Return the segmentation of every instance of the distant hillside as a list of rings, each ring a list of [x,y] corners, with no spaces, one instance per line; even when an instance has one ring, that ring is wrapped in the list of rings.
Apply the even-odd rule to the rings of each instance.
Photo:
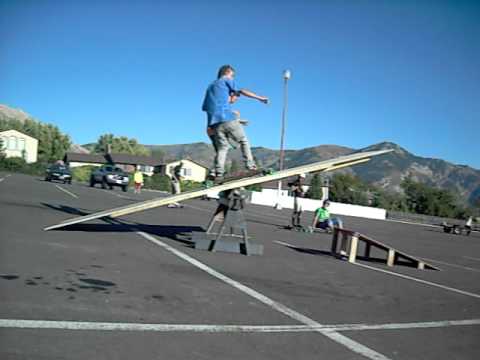
[[[17,120],[23,122],[27,119],[31,119],[32,121],[32,116],[20,109],[17,109],[11,108],[5,105],[0,104],[0,120]]]
[[[69,149],[69,152],[77,153],[88,154],[90,153],[90,150],[77,144],[72,144]]]

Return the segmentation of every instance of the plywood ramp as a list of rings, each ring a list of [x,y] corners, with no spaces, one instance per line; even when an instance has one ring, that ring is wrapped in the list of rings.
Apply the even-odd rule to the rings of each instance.
[[[385,251],[386,257],[386,264],[391,267],[398,264],[399,262],[403,263],[406,262],[419,269],[425,269],[440,270],[440,269],[426,262],[421,259],[398,250],[382,242],[373,239],[354,231],[346,229],[334,228],[332,239],[331,251],[334,256],[347,256],[350,263],[355,263],[359,256],[368,261],[371,257],[371,251],[372,247]],[[359,245],[363,242],[364,246],[364,251],[363,255],[359,255]],[[340,253],[338,251],[338,245],[339,241],[341,242]]]

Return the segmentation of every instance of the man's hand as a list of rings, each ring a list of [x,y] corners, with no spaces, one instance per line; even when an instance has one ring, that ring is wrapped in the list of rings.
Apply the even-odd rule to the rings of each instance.
[[[235,94],[231,94],[229,98],[229,103],[232,104],[236,102],[238,100],[238,96]]]
[[[257,99],[265,104],[269,104],[269,99],[266,97],[259,97],[259,99]]]

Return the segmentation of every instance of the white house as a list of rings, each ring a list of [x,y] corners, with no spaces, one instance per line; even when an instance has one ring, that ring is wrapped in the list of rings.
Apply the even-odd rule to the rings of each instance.
[[[37,161],[38,147],[38,140],[30,136],[20,132],[16,130],[7,130],[0,133],[0,137],[3,141],[3,151],[6,155],[6,157],[20,157],[24,158],[27,163],[33,163]]]
[[[166,163],[161,165],[157,167],[157,171],[163,175],[171,176],[174,170],[174,168],[182,162],[181,176],[183,180],[186,180],[198,182],[202,182],[206,179],[208,172],[208,168],[194,161],[187,159],[183,159],[185,160],[180,160]]]

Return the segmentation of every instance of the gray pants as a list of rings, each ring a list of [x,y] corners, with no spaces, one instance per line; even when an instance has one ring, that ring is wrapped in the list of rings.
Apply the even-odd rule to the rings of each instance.
[[[177,195],[181,193],[181,188],[180,181],[174,179],[173,178],[171,182],[172,188],[172,194]]]
[[[226,157],[230,146],[229,139],[239,143],[245,164],[248,169],[249,169],[255,166],[249,143],[244,131],[243,127],[238,120],[234,120],[218,124],[214,127],[215,131],[215,135],[214,140],[216,144],[216,153],[214,165],[216,174],[216,176],[223,176],[224,172]]]
[[[302,204],[300,202],[298,197],[296,196],[294,196],[294,204],[292,216],[292,226],[300,226],[301,224],[301,218],[303,210]]]

